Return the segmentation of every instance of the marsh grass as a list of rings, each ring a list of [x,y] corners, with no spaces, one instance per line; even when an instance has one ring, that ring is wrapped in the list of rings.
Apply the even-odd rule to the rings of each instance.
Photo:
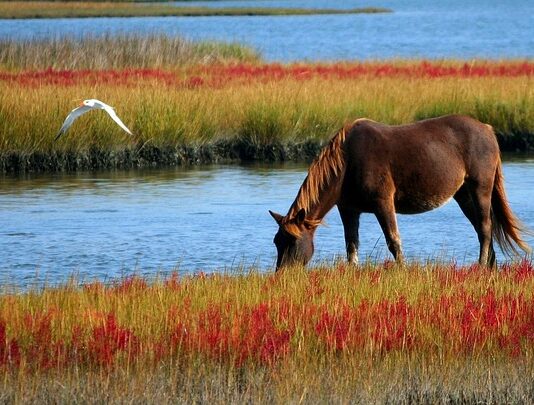
[[[38,18],[73,18],[96,17],[133,17],[156,16],[160,17],[171,16],[184,16],[188,17],[209,16],[275,16],[298,15],[327,14],[358,14],[363,13],[370,14],[391,12],[391,9],[380,8],[329,9],[325,8],[269,8],[247,7],[226,8],[200,7],[180,7],[161,4],[141,4],[134,2],[108,2],[80,1],[76,2],[36,1],[11,1],[9,2],[0,2],[0,18],[9,19]]]
[[[176,72],[176,84],[165,84],[156,79],[140,80],[124,85],[94,83],[67,85],[20,86],[15,83],[0,82],[0,152],[13,151],[23,153],[61,151],[80,151],[96,148],[102,150],[120,150],[146,144],[161,147],[206,145],[223,140],[241,141],[252,146],[313,141],[321,143],[326,140],[344,123],[359,117],[365,117],[391,124],[407,123],[419,119],[451,113],[467,114],[493,125],[503,142],[510,140],[512,147],[514,139],[534,133],[534,93],[529,78],[444,78],[440,79],[412,78],[363,78],[359,80],[341,79],[337,80],[316,78],[303,82],[285,78],[274,82],[252,81],[227,85],[219,88],[204,86],[189,88]],[[104,114],[92,111],[80,118],[60,141],[54,143],[55,134],[67,114],[77,103],[72,100],[98,98],[115,107],[118,114],[136,135],[132,138],[127,136]]]
[[[521,361],[510,361],[502,364],[486,360],[458,361],[451,365],[429,364],[416,366],[413,362],[391,359],[372,363],[340,360],[325,364],[317,362],[272,370],[255,369],[242,371],[225,367],[209,368],[197,364],[193,370],[175,369],[168,366],[149,371],[128,373],[121,370],[98,373],[51,373],[34,376],[9,375],[1,383],[0,401],[7,403],[162,403],[206,403],[215,404],[272,403],[276,404],[295,403],[311,404],[322,403],[412,404],[451,403],[519,404],[530,403],[534,400],[534,390],[530,387],[534,374],[532,365]]]
[[[74,281],[66,285],[16,292],[6,289],[0,295],[0,400],[8,402],[131,402],[139,402],[289,403],[304,402],[427,403],[444,402],[525,403],[533,401],[534,355],[534,271],[529,261],[503,265],[498,271],[433,263],[421,264],[365,263],[359,268],[348,267],[341,262],[307,270],[297,267],[278,274],[261,274],[250,268],[231,274],[177,276],[149,280],[131,277],[104,285],[96,281],[84,285]]]
[[[534,151],[534,64],[528,61],[427,61],[351,62],[332,64],[262,64],[254,51],[237,45],[206,42],[195,43],[168,36],[141,37],[128,35],[116,37],[20,41],[3,40],[0,52],[0,171],[41,170],[69,170],[214,162],[244,160],[306,160],[314,157],[321,146],[343,124],[362,117],[390,124],[401,124],[452,113],[469,115],[493,126],[504,151]],[[128,138],[103,112],[91,112],[80,118],[59,142],[52,141],[65,117],[82,99],[97,98],[115,107],[120,117],[136,135]]]
[[[210,41],[193,42],[179,37],[163,35],[153,35],[141,36],[129,34],[113,36],[73,38],[56,38],[21,40],[0,39],[0,67],[9,70],[41,70],[45,69],[66,70],[92,70],[149,68],[153,69],[172,68],[202,64],[249,62],[259,62],[260,58],[259,54],[251,48],[239,44]]]

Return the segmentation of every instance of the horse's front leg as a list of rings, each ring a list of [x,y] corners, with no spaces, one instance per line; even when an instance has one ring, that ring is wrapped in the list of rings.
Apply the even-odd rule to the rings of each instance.
[[[343,224],[346,247],[347,257],[348,262],[352,264],[358,264],[359,233],[359,224],[360,212],[353,209],[338,206],[339,213]]]
[[[388,248],[397,262],[403,262],[403,257],[400,236],[397,225],[395,209],[393,201],[389,199],[377,201],[375,214],[384,234]]]

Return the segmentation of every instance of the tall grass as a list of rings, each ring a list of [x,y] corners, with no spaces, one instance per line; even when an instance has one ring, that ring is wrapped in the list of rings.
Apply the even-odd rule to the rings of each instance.
[[[195,43],[167,36],[121,36],[117,37],[19,41],[4,40],[0,47],[0,171],[33,170],[69,170],[152,164],[181,164],[188,161],[311,158],[323,142],[345,122],[364,117],[391,124],[399,124],[450,113],[467,114],[494,126],[503,150],[534,150],[534,63],[526,61],[404,61],[322,64],[260,64],[257,53],[237,45],[205,42]],[[104,113],[91,112],[77,120],[67,135],[57,143],[53,140],[66,115],[83,99],[98,98],[116,107],[118,114],[135,133],[134,137],[126,137]]]
[[[435,264],[398,266],[388,262],[376,265],[368,263],[357,269],[341,263],[313,269],[294,268],[275,275],[260,275],[253,271],[234,275],[173,276],[151,282],[134,276],[105,286],[98,282],[81,285],[76,283],[14,294],[6,287],[0,297],[0,398],[7,400],[70,399],[89,394],[98,401],[121,400],[207,401],[344,402],[531,402],[534,398],[531,381],[534,375],[534,269],[529,261],[502,266],[499,271]]]
[[[96,37],[66,38],[62,37],[41,39],[20,40],[0,39],[0,68],[11,70],[40,70],[45,69],[68,70],[94,69],[99,70],[109,69],[142,68],[177,68],[189,65],[221,63],[256,62],[260,60],[259,54],[251,48],[239,44],[210,41],[195,42],[178,37],[163,35],[142,35],[129,34],[123,35]]]
[[[146,75],[144,71],[124,71],[78,79],[65,72],[54,76],[52,83],[41,85],[47,75],[16,76],[20,81],[8,79],[0,82],[0,152],[16,151],[22,153],[60,151],[82,151],[91,148],[118,150],[148,143],[159,147],[210,144],[222,140],[242,140],[255,145],[325,140],[346,121],[364,117],[391,124],[407,123],[419,119],[451,113],[468,114],[492,125],[504,138],[534,133],[534,90],[529,77],[437,78],[388,77],[382,78],[364,76],[356,79],[340,79],[313,77],[305,81],[289,78],[272,81],[250,80],[217,86],[204,85],[203,78],[180,73]],[[85,98],[98,98],[114,106],[119,115],[135,134],[132,138],[125,136],[105,114],[91,112],[80,118],[59,143],[52,140],[69,111]]]

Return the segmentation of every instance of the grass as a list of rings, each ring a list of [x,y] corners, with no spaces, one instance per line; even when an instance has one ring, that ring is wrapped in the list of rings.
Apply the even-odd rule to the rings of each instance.
[[[220,63],[258,63],[261,59],[259,53],[249,47],[234,43],[210,41],[192,41],[177,37],[162,35],[134,35],[130,34],[98,37],[68,38],[56,38],[21,40],[0,39],[0,69],[9,71],[54,69],[59,70],[77,70],[142,69],[173,69],[190,65],[196,65]]]
[[[419,119],[451,113],[467,114],[493,125],[503,140],[519,141],[534,131],[534,95],[531,76],[505,77],[500,76],[472,77],[377,76],[370,74],[341,77],[325,74],[296,77],[270,77],[212,73],[212,68],[176,71],[141,70],[101,71],[54,71],[6,73],[0,80],[0,153],[23,153],[82,152],[93,148],[101,151],[134,149],[142,145],[173,148],[185,145],[212,145],[222,140],[241,142],[254,146],[312,141],[322,143],[345,122],[361,116],[392,124],[406,123]],[[92,112],[80,118],[62,140],[54,142],[55,134],[69,111],[85,98],[98,98],[114,106],[118,114],[136,135],[130,139],[103,114]]]
[[[167,277],[150,281],[133,276],[104,286],[99,281],[16,292],[5,286],[0,298],[0,398],[4,401],[82,401],[219,402],[370,402],[374,403],[483,402],[531,402],[534,398],[534,270],[529,260],[503,266],[497,271],[441,264],[365,264],[356,270],[341,263],[311,269],[293,268],[279,274],[258,274],[252,270],[230,276],[221,274]]]
[[[231,8],[195,7],[180,7],[157,4],[132,4],[135,2],[108,2],[90,1],[86,2],[26,1],[11,1],[9,2],[0,2],[0,18],[6,19],[51,18],[71,18],[108,17],[185,16],[191,17],[206,16],[265,16],[270,15],[274,16],[297,15],[380,13],[391,12],[391,10],[383,8],[326,9],[304,8],[261,8],[253,7]]]
[[[530,61],[401,61],[351,62],[283,65],[263,63],[255,52],[237,45],[206,42],[195,43],[164,36],[147,37],[125,36],[100,38],[18,41],[3,40],[0,47],[0,171],[35,170],[69,170],[217,161],[260,159],[308,159],[345,122],[364,117],[391,124],[399,124],[451,113],[467,114],[494,126],[503,151],[534,151],[534,64]],[[83,99],[97,98],[115,107],[118,114],[136,136],[129,138],[104,114],[92,111],[80,118],[60,141],[54,142],[55,136],[67,114]]]

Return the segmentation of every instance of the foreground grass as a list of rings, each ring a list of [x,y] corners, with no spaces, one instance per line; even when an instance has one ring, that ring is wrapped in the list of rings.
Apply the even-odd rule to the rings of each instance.
[[[192,7],[181,7],[151,4],[131,4],[134,2],[105,2],[91,1],[67,2],[45,1],[11,1],[9,2],[0,2],[0,18],[7,19],[52,18],[75,18],[98,17],[142,17],[151,16],[155,17],[172,16],[264,16],[271,15],[275,16],[296,15],[380,13],[391,12],[391,10],[383,8],[326,9],[304,8],[258,8],[254,7],[232,8]]]
[[[306,271],[298,267],[276,275],[259,274],[174,276],[150,282],[133,277],[105,286],[97,282],[81,285],[75,283],[13,294],[6,286],[0,298],[0,399],[7,401],[92,401],[237,402],[405,402],[531,402],[534,398],[534,270],[530,262],[524,261],[493,271],[436,264],[396,266],[389,262],[379,265],[367,264],[357,269],[338,264]]]

